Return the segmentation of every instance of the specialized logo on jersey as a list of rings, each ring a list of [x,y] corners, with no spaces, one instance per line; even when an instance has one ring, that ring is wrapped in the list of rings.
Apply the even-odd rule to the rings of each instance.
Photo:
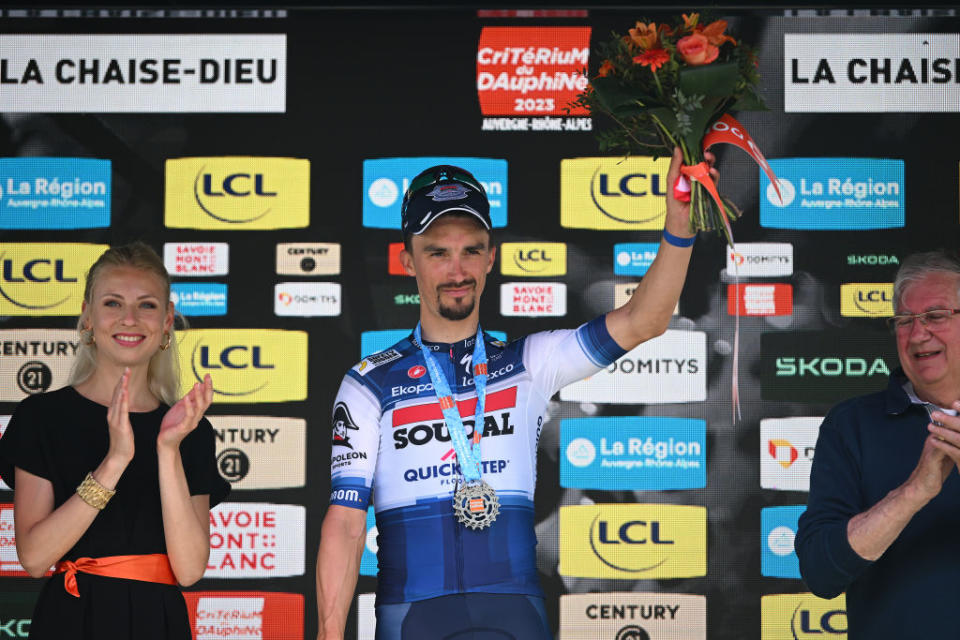
[[[301,228],[309,226],[309,211],[310,162],[306,159],[237,156],[233,157],[201,157],[170,159],[166,161],[165,225],[170,228],[216,229],[220,230]]]
[[[338,402],[335,406],[333,414],[333,436],[332,445],[337,446],[342,446],[352,450],[353,446],[350,443],[350,431],[359,431],[349,412],[347,405],[343,402]]]
[[[108,245],[90,244],[46,243],[0,243],[0,316],[53,316],[80,315],[84,286],[84,275],[91,265],[108,249]]]
[[[706,507],[660,504],[596,504],[565,506],[560,507],[560,575],[574,577],[640,579],[706,576]]]
[[[847,635],[847,622],[845,594],[829,600],[817,597],[810,593],[766,595],[761,597],[761,640],[839,640]]]
[[[431,403],[399,408],[395,409],[392,416],[394,449],[403,449],[409,445],[418,446],[427,444],[433,441],[449,443],[451,439],[438,401]],[[482,437],[513,435],[515,429],[510,410],[515,409],[517,400],[517,386],[500,391],[487,394],[484,407],[485,411]],[[457,401],[457,407],[462,418],[468,440],[473,436],[477,398]]]

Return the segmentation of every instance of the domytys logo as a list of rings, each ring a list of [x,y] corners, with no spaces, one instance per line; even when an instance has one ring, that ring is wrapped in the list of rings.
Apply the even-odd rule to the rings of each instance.
[[[560,596],[560,627],[563,631],[563,640],[596,640],[600,638],[615,640],[636,640],[660,638],[682,638],[686,640],[706,640],[706,596],[668,593],[613,592],[600,593],[569,594]]]
[[[762,546],[761,561],[761,572],[763,576],[800,579],[799,562],[795,552],[794,542],[798,526],[798,519],[805,510],[805,505],[770,507],[761,509],[761,542]]]
[[[27,396],[66,386],[79,344],[79,336],[77,330],[57,329],[9,329],[0,331],[0,402],[18,402]]]
[[[265,640],[278,640],[303,636],[304,595],[293,593],[242,591],[196,591],[184,593],[192,629],[196,640],[250,639]]]
[[[742,277],[779,277],[790,276],[793,272],[793,245],[788,243],[736,243],[733,248],[726,247],[726,270],[729,275],[738,275]]]
[[[336,316],[341,314],[341,284],[331,282],[283,282],[275,285],[274,294],[274,308],[276,316],[300,316],[304,317],[325,316]]]
[[[560,483],[561,487],[608,490],[649,490],[694,489],[706,486],[706,422],[698,419],[659,417],[599,417],[562,419],[560,430],[560,450],[561,454]]]
[[[888,283],[849,283],[841,284],[840,291],[840,306],[841,316],[850,317],[869,317],[876,318],[894,316],[893,293],[893,282]]]
[[[761,284],[755,283],[727,284],[727,309],[728,315],[760,316],[776,316],[791,315],[793,311],[793,291],[791,285],[782,283]]]
[[[567,107],[587,87],[588,81],[582,71],[589,65],[590,27],[538,27],[484,27],[481,32],[477,51],[477,87],[481,113],[486,116],[590,115],[584,107]]]
[[[822,417],[789,417],[764,419],[760,420],[760,485],[765,489],[797,491],[809,491],[810,473]]]
[[[0,100],[0,111],[43,113],[117,113],[284,112],[286,104],[286,34],[142,34],[111,34],[100,35],[3,35],[0,39],[0,82],[4,87]]]
[[[306,399],[307,361],[307,332],[272,329],[197,329],[178,332],[182,379],[190,385],[194,381],[202,382],[205,375],[209,373],[213,381],[215,402],[246,403],[295,401]]]
[[[164,264],[169,274],[173,277],[207,276],[226,275],[229,271],[229,245],[225,243],[164,243]]]
[[[363,227],[401,229],[400,207],[411,179],[427,168],[437,165],[453,165],[469,171],[484,187],[490,206],[491,225],[496,228],[506,226],[508,197],[507,188],[507,161],[503,159],[464,157],[400,157],[363,160]]]
[[[166,161],[165,213],[164,224],[170,228],[215,229],[221,230],[303,228],[309,225],[310,161],[305,159],[237,156],[233,157],[197,157],[170,159]]]
[[[960,35],[953,33],[863,33],[852,39],[842,34],[794,34],[784,34],[784,111],[789,112],[955,112],[960,98],[960,72],[955,61],[960,55]]]
[[[561,316],[567,315],[566,284],[557,282],[509,282],[501,284],[500,294],[501,308],[501,314],[505,316],[523,316],[528,317]]]
[[[299,418],[260,416],[208,416],[214,431],[218,471],[222,477],[228,481],[234,490],[293,488],[305,486],[306,420]]]
[[[304,276],[319,275],[335,275],[340,273],[341,264],[341,248],[339,243],[278,243],[276,247],[276,273],[283,275],[300,275]]]
[[[587,378],[564,387],[560,392],[561,400],[567,401],[624,404],[653,403],[670,403],[700,401],[706,400],[706,333],[694,331],[667,330],[664,334],[640,345],[603,370]]]
[[[662,230],[665,218],[665,197],[668,187],[666,179],[669,162],[667,158],[654,159],[647,157],[586,157],[561,160],[561,223],[562,227],[602,230]]]
[[[109,227],[111,207],[111,161],[86,158],[57,158],[23,157],[19,158],[0,158],[0,229],[72,229]]]
[[[210,555],[204,577],[209,578],[271,578],[303,575],[305,564],[305,507],[297,505],[262,503],[236,503],[226,502],[219,505],[210,512]]]
[[[501,245],[500,251],[501,261],[501,271],[502,275],[536,277],[566,275],[566,244],[545,242],[539,243],[532,243],[524,242],[518,243],[506,242]]]
[[[822,640],[847,638],[847,623],[845,594],[829,600],[820,598],[810,593],[765,595],[761,597],[761,640]]]
[[[659,247],[659,243],[622,243],[614,245],[614,275],[644,276],[656,257]]]
[[[763,400],[833,402],[853,396],[866,394],[886,388],[889,374],[899,363],[893,338],[887,333],[827,331],[796,331],[783,333],[771,332],[761,334],[761,396]]]
[[[771,228],[818,230],[859,230],[903,227],[905,223],[904,164],[902,160],[862,158],[785,158],[771,160],[769,164],[778,177],[782,193],[786,194],[782,204],[765,173],[760,169],[760,226]]]
[[[595,504],[595,505],[560,506],[560,550],[559,573],[568,577],[613,578],[637,580],[644,579],[693,577],[706,575],[706,508],[697,506],[658,504]]]
[[[63,243],[0,243],[0,316],[64,316],[79,315],[81,311],[85,275],[90,266],[108,249],[108,245]]]

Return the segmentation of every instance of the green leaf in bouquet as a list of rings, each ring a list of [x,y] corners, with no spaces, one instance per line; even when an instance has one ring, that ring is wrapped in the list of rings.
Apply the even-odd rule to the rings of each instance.
[[[736,85],[740,78],[739,68],[736,62],[720,63],[687,68],[680,71],[678,75],[678,87],[686,95],[696,95],[728,97],[735,93]]]
[[[700,150],[702,144],[702,140],[708,128],[717,117],[717,112],[726,99],[722,97],[708,97],[704,99],[700,108],[689,113],[689,129],[683,136],[688,148]]]
[[[753,90],[749,90],[742,95],[731,107],[731,110],[742,111],[764,111],[769,109],[760,97]]]
[[[623,117],[645,112],[650,106],[660,104],[655,98],[629,91],[617,79],[606,77],[598,77],[590,81],[600,102],[606,109],[615,115]]]

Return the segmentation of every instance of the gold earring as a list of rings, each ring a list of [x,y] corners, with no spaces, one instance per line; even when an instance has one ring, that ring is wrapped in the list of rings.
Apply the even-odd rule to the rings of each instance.
[[[81,340],[84,345],[90,346],[95,344],[95,337],[91,329],[84,329],[79,332]]]
[[[167,350],[170,346],[172,339],[171,332],[164,332],[164,339],[159,346],[159,350],[163,351]]]

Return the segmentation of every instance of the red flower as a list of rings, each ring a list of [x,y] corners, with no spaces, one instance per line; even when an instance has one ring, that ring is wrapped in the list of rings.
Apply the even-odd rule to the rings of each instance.
[[[610,60],[604,60],[599,69],[597,75],[599,77],[605,77],[609,75],[613,72],[615,68],[613,64]]]
[[[710,44],[706,36],[698,33],[679,39],[676,46],[678,52],[686,63],[692,66],[696,66],[708,64],[712,62],[718,57],[719,49],[715,46]]]
[[[633,58],[633,63],[650,67],[651,71],[656,72],[665,63],[670,59],[669,53],[663,49],[651,49]]]

